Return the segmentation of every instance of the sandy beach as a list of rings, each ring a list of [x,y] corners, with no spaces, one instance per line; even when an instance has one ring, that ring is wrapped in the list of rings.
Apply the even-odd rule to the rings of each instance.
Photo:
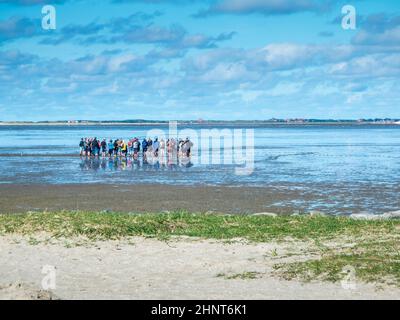
[[[400,289],[391,287],[359,283],[349,289],[337,283],[285,281],[274,275],[273,264],[277,262],[286,262],[306,258],[290,255],[291,252],[306,248],[309,244],[304,242],[251,244],[243,241],[226,243],[218,241],[183,238],[178,240],[162,241],[153,239],[135,238],[127,240],[90,243],[69,240],[35,244],[29,243],[29,239],[16,236],[0,237],[0,251],[3,258],[0,267],[1,280],[0,287],[0,299],[229,299],[400,299]],[[56,273],[55,289],[45,291],[41,286],[44,275],[41,268],[46,265],[54,266]]]

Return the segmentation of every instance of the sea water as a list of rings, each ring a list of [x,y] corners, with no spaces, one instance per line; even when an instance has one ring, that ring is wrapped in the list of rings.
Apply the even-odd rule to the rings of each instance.
[[[298,197],[291,200],[294,205],[302,205],[308,209],[323,208],[333,213],[345,210],[352,212],[368,211],[383,212],[399,209],[400,161],[400,126],[354,125],[272,125],[258,126],[254,128],[254,172],[250,175],[235,175],[235,165],[199,163],[193,164],[187,163],[171,167],[158,164],[148,165],[128,159],[88,159],[79,157],[79,142],[82,137],[92,137],[112,139],[123,138],[144,137],[155,127],[145,126],[116,126],[0,126],[0,184],[91,184],[95,183],[126,184],[213,185],[222,185],[236,187],[264,187],[282,189],[298,190]],[[218,130],[226,129],[231,130],[242,127],[216,126]],[[195,126],[191,128],[186,126],[200,133],[201,127]],[[168,126],[157,127],[168,132]]]

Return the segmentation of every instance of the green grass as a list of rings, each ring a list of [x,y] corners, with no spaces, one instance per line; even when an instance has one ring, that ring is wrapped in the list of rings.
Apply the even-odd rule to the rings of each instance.
[[[300,216],[296,217],[285,216],[279,217],[236,215],[195,214],[183,212],[164,214],[137,214],[78,212],[61,212],[57,213],[45,212],[46,213],[10,214],[0,214],[0,234],[16,233],[26,235],[30,235],[44,231],[54,237],[67,237],[82,236],[92,239],[100,240],[117,239],[134,236],[159,237],[182,236],[197,237],[227,240],[237,238],[243,238],[251,241],[260,242],[283,239],[289,237],[296,239],[312,239],[316,240],[346,236],[358,237],[367,234],[391,234],[399,231],[400,221],[358,221],[345,218]]]
[[[259,272],[249,271],[245,272],[236,274],[229,275],[222,273],[217,275],[217,277],[221,277],[227,280],[238,280],[236,279],[245,280],[251,280],[258,279],[261,275]]]
[[[343,268],[347,266],[355,267],[357,279],[368,282],[386,282],[400,286],[400,220],[384,220],[366,221],[349,219],[345,217],[280,216],[276,217],[260,216],[204,214],[194,214],[183,212],[164,214],[137,214],[78,212],[43,213],[15,214],[0,214],[0,235],[13,234],[25,235],[31,238],[40,233],[44,233],[51,238],[68,238],[81,237],[91,240],[113,240],[136,236],[153,237],[165,239],[175,236],[183,236],[230,241],[239,238],[254,242],[280,241],[284,243],[290,239],[309,242],[308,253],[313,253],[308,260],[282,263],[278,261],[275,266],[276,274],[287,279],[301,279],[307,281],[318,279],[335,282],[343,279]],[[234,279],[248,279],[259,276],[250,272],[242,275],[234,275]],[[295,248],[292,257],[296,257],[300,250]],[[272,255],[279,260],[276,250]],[[36,244],[34,239],[31,243]]]
[[[311,281],[317,279],[332,282],[337,282],[342,280],[347,275],[343,272],[349,267],[353,269],[355,279],[370,283],[384,284],[383,283],[400,286],[400,240],[398,234],[391,239],[387,239],[379,242],[368,240],[361,241],[351,248],[332,248],[320,253],[322,258],[316,259],[311,259],[307,261],[299,262],[276,264],[275,268],[280,276],[287,280],[298,279],[305,281]]]

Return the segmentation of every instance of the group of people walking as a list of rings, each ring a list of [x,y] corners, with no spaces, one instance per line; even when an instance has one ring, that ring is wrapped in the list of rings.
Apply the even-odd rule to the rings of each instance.
[[[82,138],[79,144],[80,150],[80,156],[91,157],[131,157],[138,159],[141,153],[143,159],[152,157],[164,159],[167,155],[168,158],[190,157],[193,144],[189,138],[177,140],[171,139],[166,140],[162,139],[154,138],[154,140],[150,138],[145,138],[141,141],[136,137],[127,141],[122,139],[110,140],[104,139],[100,140],[96,138]]]

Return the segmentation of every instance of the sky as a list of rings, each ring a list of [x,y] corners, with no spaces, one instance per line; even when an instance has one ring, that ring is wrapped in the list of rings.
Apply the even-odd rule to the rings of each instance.
[[[107,120],[141,119],[156,120],[262,120],[276,118],[358,119],[363,118],[400,118],[400,4],[397,0],[113,0],[0,0],[0,121]],[[42,8],[46,5],[53,5],[56,10],[56,29],[47,30],[42,27]],[[356,10],[356,29],[342,28],[343,5],[352,5]]]

